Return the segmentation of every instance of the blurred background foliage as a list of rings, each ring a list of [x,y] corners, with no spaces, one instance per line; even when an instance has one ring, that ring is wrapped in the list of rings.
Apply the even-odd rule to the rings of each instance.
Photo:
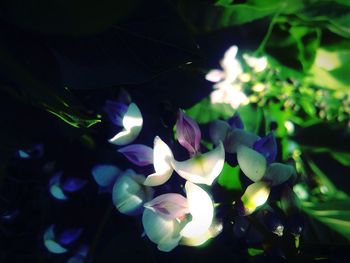
[[[295,162],[299,175],[297,186],[307,197],[299,194],[301,210],[305,211],[307,226],[300,245],[306,258],[338,257],[347,252],[339,249],[348,245],[350,237],[350,182],[348,177],[350,172],[350,4],[348,0],[238,0],[198,0],[116,1],[112,0],[94,1],[33,1],[10,0],[0,2],[0,114],[1,118],[0,165],[0,186],[4,203],[1,208],[3,214],[11,207],[23,208],[19,223],[29,218],[35,221],[34,225],[24,225],[19,231],[34,229],[33,238],[39,244],[38,234],[52,218],[50,200],[38,201],[46,193],[47,175],[33,172],[27,163],[17,163],[16,154],[19,149],[27,149],[39,143],[44,144],[48,154],[47,160],[57,159],[61,166],[87,177],[92,163],[104,160],[123,163],[122,159],[109,155],[115,152],[105,139],[113,132],[101,110],[105,100],[116,98],[121,88],[128,90],[143,112],[146,124],[145,128],[149,133],[140,138],[141,143],[150,144],[154,134],[168,134],[172,132],[173,118],[177,108],[183,108],[191,116],[204,126],[216,118],[228,119],[237,111],[226,104],[212,104],[208,98],[213,86],[204,77],[211,68],[219,68],[219,62],[225,50],[233,44],[239,47],[239,60],[243,53],[268,57],[267,69],[259,73],[249,72],[253,78],[242,87],[250,100],[249,105],[241,106],[238,110],[247,128],[261,135],[274,131],[280,147],[280,160]],[[27,250],[17,253],[15,242],[0,249],[3,262],[20,262],[27,257],[27,262],[47,262],[42,247],[27,255]],[[218,182],[228,190],[240,190],[239,170],[226,166]],[[114,249],[103,249],[96,244],[97,253],[107,262]],[[3,240],[18,240],[20,235],[14,228],[12,233],[3,233]],[[85,157],[87,161],[79,172],[75,164]],[[39,211],[34,217],[30,212],[32,205]],[[222,251],[233,258],[240,257],[232,252]],[[257,84],[264,84],[264,89],[254,89]],[[135,258],[128,248],[124,254]],[[8,193],[9,186],[20,190]],[[90,220],[100,221],[97,213]],[[190,255],[186,248],[181,256]],[[1,231],[8,226],[2,221]],[[215,244],[207,251],[218,249]],[[211,252],[197,252],[203,256]],[[165,255],[157,255],[158,259],[164,259]],[[86,206],[83,213],[90,213]]]

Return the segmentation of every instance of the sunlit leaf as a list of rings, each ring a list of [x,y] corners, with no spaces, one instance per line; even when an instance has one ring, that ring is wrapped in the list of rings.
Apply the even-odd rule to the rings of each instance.
[[[223,187],[229,190],[235,190],[239,191],[242,190],[242,186],[239,175],[240,173],[240,171],[239,166],[233,167],[232,168],[229,164],[225,163],[224,166],[224,167],[218,178],[218,183]]]
[[[334,199],[328,200],[324,202],[320,201],[321,202],[311,202],[301,201],[301,207],[303,211],[317,220],[323,223],[332,229],[345,237],[350,241],[350,199],[348,198],[346,199]]]

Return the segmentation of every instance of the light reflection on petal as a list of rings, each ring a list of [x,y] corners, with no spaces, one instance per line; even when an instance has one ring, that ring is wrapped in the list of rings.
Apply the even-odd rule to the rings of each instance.
[[[260,181],[252,184],[248,186],[245,192],[241,198],[242,201],[244,205],[245,211],[245,215],[248,215],[252,213],[260,206],[264,204],[267,200],[269,196],[270,192],[270,184],[262,181]]]
[[[217,178],[222,171],[225,159],[225,154],[224,147],[221,141],[220,144],[214,149],[208,152],[194,157],[188,160],[180,162],[176,161],[173,162],[173,166],[176,172],[182,177],[191,182],[195,183],[211,185],[213,181]]]
[[[145,199],[149,197],[148,196],[144,186],[142,184],[145,178],[141,175],[137,175],[134,171],[130,170],[126,170],[123,174],[119,176],[114,185],[112,193],[112,199],[114,204],[118,210],[120,212],[124,214],[133,215],[140,214],[142,211],[144,202],[149,201]]]
[[[210,197],[207,192],[200,187],[190,182],[186,182],[185,188],[190,212],[192,216],[192,220],[188,223],[186,225],[181,231],[181,235],[188,238],[194,238],[199,237],[206,233],[211,225],[213,220],[214,212],[214,208],[213,203]]]
[[[156,186],[160,185],[164,183],[169,179],[173,172],[173,169],[171,165],[174,159],[173,154],[171,150],[167,145],[167,144],[160,139],[160,137],[156,136],[154,140],[153,158],[155,173],[152,174],[147,177],[144,183],[145,185],[152,186]]]
[[[135,103],[131,103],[129,106],[127,111],[124,116],[122,121],[124,129],[108,141],[111,143],[117,145],[125,145],[135,140],[141,131],[143,123],[143,120],[142,115],[139,109]]]

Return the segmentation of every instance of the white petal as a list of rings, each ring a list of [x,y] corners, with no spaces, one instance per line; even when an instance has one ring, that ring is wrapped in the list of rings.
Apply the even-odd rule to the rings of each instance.
[[[225,142],[224,140],[225,149],[227,152],[232,153],[236,153],[239,145],[244,145],[250,147],[254,144],[254,142],[260,138],[260,137],[253,133],[249,132],[239,129],[234,129],[228,133]]]
[[[142,220],[143,226],[146,234],[150,240],[158,245],[159,250],[167,252],[171,250],[177,246],[180,239],[181,239],[180,232],[180,224],[177,220],[167,219],[158,214],[151,210],[146,208],[143,213]]]
[[[112,195],[112,199],[114,204],[118,210],[118,211],[122,213],[131,215],[140,211],[146,198],[144,190],[140,183],[139,183],[132,178],[129,173],[132,173],[131,169],[126,172],[119,177],[116,181],[113,188]]]
[[[213,220],[214,210],[213,202],[207,192],[200,187],[190,182],[186,182],[185,188],[190,212],[192,216],[192,220],[188,223],[186,225],[181,231],[181,235],[188,238],[194,238],[199,237],[206,233],[211,225]]]
[[[250,214],[254,212],[256,208],[264,204],[267,200],[269,196],[270,192],[270,190],[269,183],[263,182],[264,181],[260,181],[252,184],[248,186],[245,192],[241,198],[242,201],[244,205],[244,207],[246,211],[246,215]]]
[[[210,125],[210,129],[209,131],[210,137],[214,145],[216,145],[220,143],[220,141],[224,141],[230,128],[229,124],[227,122],[220,120],[214,120]]]
[[[163,184],[168,181],[171,176],[173,171],[171,170],[172,171],[168,171],[161,174],[159,173],[155,173],[148,175],[144,183],[145,186],[158,186]]]
[[[128,109],[123,118],[123,125],[124,129],[108,141],[111,143],[117,145],[125,145],[130,143],[135,140],[141,131],[143,123],[143,120],[142,115],[139,109],[135,103],[131,103],[128,108]]]
[[[174,168],[179,175],[189,181],[195,183],[211,185],[214,180],[215,180],[222,170],[224,165],[225,155],[223,144],[221,143],[214,149],[204,154],[196,156],[188,160],[180,162],[174,161],[173,164]]]
[[[266,165],[267,165],[265,157],[256,151],[246,146],[242,145],[241,144],[238,148],[237,153],[237,157],[238,163],[240,167],[243,172],[248,178],[254,182],[258,181],[262,178],[265,173],[266,169]]]
[[[291,165],[287,165],[279,163],[273,163],[268,166],[266,173],[263,178],[263,179],[272,183],[272,186],[278,185],[283,183],[288,180],[291,176],[295,174],[295,169]]]
[[[221,233],[223,229],[223,225],[221,222],[217,222],[214,220],[210,227],[203,235],[197,237],[191,238],[182,237],[181,242],[182,245],[191,246],[199,246],[203,244],[208,240],[215,237]]]
[[[206,77],[205,75],[206,80],[213,82],[218,82],[223,79],[224,75],[224,72],[220,70],[215,69],[210,71],[206,74]]]
[[[267,66],[267,58],[265,57],[261,57],[259,58],[251,56],[247,54],[244,54],[243,57],[247,64],[256,72],[260,72],[264,70]]]
[[[154,140],[153,158],[155,173],[152,174],[147,177],[145,183],[144,181],[144,185],[153,186],[157,186],[162,184],[166,182],[170,177],[172,175],[173,169],[171,165],[174,159],[171,149],[157,136],[156,136]]]

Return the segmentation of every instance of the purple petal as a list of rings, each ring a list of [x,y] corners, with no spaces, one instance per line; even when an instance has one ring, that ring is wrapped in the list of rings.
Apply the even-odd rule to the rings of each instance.
[[[74,192],[81,189],[82,188],[87,184],[87,180],[82,179],[78,178],[70,177],[72,178],[67,178],[62,185],[62,189],[67,192]]]
[[[238,112],[236,112],[228,121],[228,122],[232,129],[233,128],[240,129],[244,129],[244,125],[242,121]]]
[[[266,159],[268,164],[272,163],[276,158],[277,154],[277,144],[274,136],[273,133],[271,133],[266,136],[260,139],[259,139],[254,143],[253,148],[255,150],[262,154]]]
[[[177,119],[176,128],[176,132],[177,138],[179,142],[183,147],[187,149],[190,154],[193,155],[199,151],[201,137],[201,133],[198,124],[191,118],[183,114],[182,110],[179,110],[178,121]]]
[[[109,100],[107,100],[103,109],[107,114],[112,123],[118,126],[122,127],[123,125],[122,123],[123,117],[127,111],[128,107],[128,105],[123,103],[118,102]]]
[[[144,206],[149,209],[153,210],[155,212],[160,214],[164,217],[168,219],[173,219],[181,217],[188,213],[189,213],[189,209],[187,199],[183,196],[179,194],[173,193],[167,193],[169,194],[165,194],[158,196],[149,202],[147,202]]]
[[[130,145],[119,149],[118,152],[122,153],[126,158],[134,164],[140,166],[145,166],[149,165],[153,163],[153,150],[152,148],[145,145],[137,144],[133,144],[135,145]]]
[[[76,240],[78,239],[82,232],[82,229],[80,228],[78,229],[70,229],[66,230],[60,235],[58,240],[61,245],[68,245],[72,243]]]

